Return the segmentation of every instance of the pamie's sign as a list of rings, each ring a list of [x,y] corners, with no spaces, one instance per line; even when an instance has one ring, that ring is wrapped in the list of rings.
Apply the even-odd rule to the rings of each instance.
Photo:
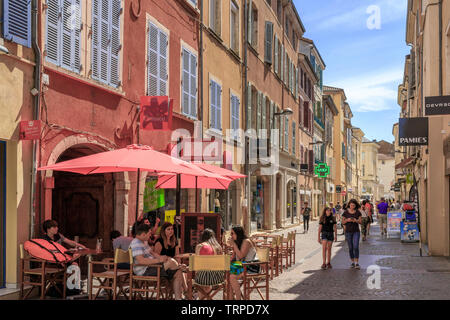
[[[428,118],[424,117],[420,117],[416,118],[399,118],[399,146],[411,146],[428,145]]]

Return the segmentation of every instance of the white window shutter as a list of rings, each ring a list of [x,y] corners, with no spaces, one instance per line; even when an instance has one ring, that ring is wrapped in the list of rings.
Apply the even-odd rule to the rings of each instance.
[[[197,57],[191,53],[190,58],[190,115],[195,118],[197,118]]]
[[[60,33],[62,17],[61,16],[62,12],[59,4],[59,0],[48,0],[48,5],[46,17],[46,45],[45,47],[47,55],[46,56],[46,60],[54,64],[59,65],[60,48],[61,44],[59,38],[60,40]]]
[[[110,84],[115,87],[119,87],[119,80],[120,76],[119,69],[120,71],[119,61],[119,57],[121,48],[120,29],[121,5],[121,0],[111,0],[111,20],[110,27],[111,25],[110,38],[110,68]]]
[[[168,74],[167,66],[168,62],[168,37],[166,33],[159,29],[159,96],[167,96]]]
[[[216,84],[216,91],[217,89],[216,98],[216,119],[217,128],[218,130],[222,130],[221,115],[222,117],[221,103],[221,99],[222,87],[218,84]]]
[[[257,121],[256,126],[258,133],[261,128],[261,108],[262,98],[262,94],[259,90],[258,92],[257,97]]]
[[[252,120],[251,122],[252,116],[252,90],[250,82],[249,82],[247,86],[247,118],[246,120],[247,124],[246,128],[247,130],[251,128],[251,126]]]
[[[153,23],[149,23],[148,39],[147,58],[147,94],[150,96],[157,96],[158,94],[158,45],[159,31]]]
[[[216,86],[215,82],[211,80],[210,83],[210,127],[212,128],[216,128]]]
[[[263,95],[262,102],[262,123],[261,127],[263,130],[266,129],[266,113],[267,109],[266,102],[266,97],[267,96]]]
[[[185,49],[183,49],[182,53],[182,59],[183,63],[182,70],[182,95],[183,93],[182,102],[182,112],[187,115],[190,115],[191,112],[190,107],[190,53]]]

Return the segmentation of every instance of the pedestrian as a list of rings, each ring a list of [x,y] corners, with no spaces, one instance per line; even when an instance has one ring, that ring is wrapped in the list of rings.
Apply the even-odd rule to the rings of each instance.
[[[367,226],[367,235],[370,235],[370,229],[371,225],[374,221],[373,220],[373,207],[369,200],[367,200],[366,205],[365,204],[367,211],[369,220]]]
[[[319,221],[318,242],[322,245],[322,249],[323,263],[321,267],[323,270],[332,268],[331,261],[331,250],[333,241],[337,241],[337,231],[336,220],[334,216],[332,215],[332,211],[330,207],[325,207]]]
[[[361,213],[359,210],[360,206],[358,202],[354,199],[351,199],[347,208],[343,215],[343,223],[345,226],[345,232],[346,238],[348,245],[350,258],[352,262],[351,267],[352,268],[360,269],[359,260],[359,247],[360,233],[359,226],[362,222]]]
[[[304,233],[307,233],[309,229],[309,224],[311,209],[308,205],[308,203],[306,200],[304,203],[304,207],[302,210],[303,221],[304,227]]]
[[[339,212],[341,208],[340,202],[338,200],[337,203],[335,207],[336,211]]]
[[[367,233],[367,227],[369,224],[369,214],[370,208],[366,208],[367,200],[364,200],[362,204],[362,206],[360,210],[362,218],[361,228],[362,238],[363,241],[366,241]]]
[[[378,213],[377,216],[377,220],[378,220],[380,224],[381,236],[386,235],[387,235],[387,217],[388,205],[383,197],[382,199],[381,197],[381,201],[377,206]]]

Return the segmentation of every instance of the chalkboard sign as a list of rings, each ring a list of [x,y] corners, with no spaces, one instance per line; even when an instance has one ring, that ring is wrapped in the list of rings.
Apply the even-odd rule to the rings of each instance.
[[[212,213],[185,213],[181,215],[181,249],[182,253],[195,253],[195,248],[200,242],[200,238],[202,233],[204,229],[208,228],[213,230],[219,243],[221,243],[221,219],[220,215]]]

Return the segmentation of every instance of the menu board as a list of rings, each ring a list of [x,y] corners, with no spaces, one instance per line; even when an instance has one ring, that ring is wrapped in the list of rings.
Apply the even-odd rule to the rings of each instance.
[[[402,212],[398,211],[390,211],[392,212],[388,212],[387,221],[387,232],[390,233],[400,233],[400,226],[402,219]]]

